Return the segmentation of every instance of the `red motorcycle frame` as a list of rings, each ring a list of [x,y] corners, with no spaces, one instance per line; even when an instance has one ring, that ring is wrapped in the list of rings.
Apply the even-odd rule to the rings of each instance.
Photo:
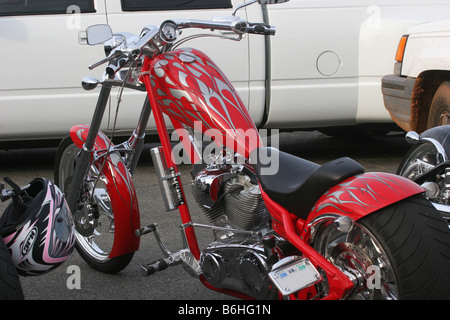
[[[230,139],[230,134],[239,129],[252,132],[258,137],[256,128],[244,105],[228,79],[212,61],[200,51],[193,49],[189,51],[179,50],[162,55],[153,60],[145,59],[143,70],[143,78],[152,106],[157,106],[154,110],[154,115],[165,154],[173,154],[167,130],[161,112],[168,114],[175,128],[182,128],[181,123],[194,128],[194,122],[202,119],[203,128],[216,128],[223,136],[223,141],[232,141],[233,145],[227,146],[233,149],[245,150],[245,158],[249,157],[251,152],[262,145],[261,140],[247,142],[237,134],[235,139]],[[364,175],[357,178],[353,177],[330,190],[328,194],[322,196],[306,220],[296,219],[285,209],[273,201],[262,191],[263,197],[274,220],[282,223],[273,223],[274,230],[292,243],[314,263],[321,266],[326,272],[333,290],[329,295],[329,299],[339,299],[354,286],[352,282],[339,270],[309,246],[302,238],[307,238],[308,231],[298,232],[319,215],[328,214],[327,205],[356,220],[375,211],[412,195],[423,192],[422,188],[398,176],[381,173]],[[194,70],[182,69],[185,74],[185,81],[181,82],[179,78],[180,69],[183,64],[179,57],[185,54],[195,57]],[[189,223],[191,219],[186,204],[179,208],[184,223]],[[183,97],[176,99],[170,94],[170,90],[180,90],[189,94],[190,99]],[[198,246],[193,235],[189,240],[189,245],[192,251],[198,254]],[[206,84],[211,98],[205,96],[197,81]],[[332,200],[332,194],[345,194],[346,198],[337,202]],[[175,168],[176,164],[171,161],[171,157],[166,157],[169,166]],[[358,192],[364,196],[364,204],[355,196]],[[214,99],[224,96],[228,98],[220,101]],[[163,70],[164,77],[155,74]],[[201,117],[202,113],[210,117]],[[164,100],[171,98],[170,103]],[[197,162],[195,157],[191,163]],[[372,191],[367,190],[369,184]],[[368,198],[367,192],[372,192]],[[150,74],[154,82],[150,81]],[[176,107],[182,105],[183,109]],[[223,85],[219,88],[218,83]]]
[[[113,246],[108,258],[126,255],[139,249],[140,236],[150,230],[140,227],[139,208],[130,172],[133,166],[126,162],[119,152],[132,155],[128,150],[136,150],[143,140],[143,133],[151,110],[155,119],[164,157],[165,166],[171,170],[171,178],[177,186],[177,208],[180,214],[188,248],[197,261],[201,255],[192,220],[182,186],[177,166],[172,156],[172,145],[163,115],[167,115],[187,150],[195,150],[189,137],[184,134],[184,126],[195,128],[195,123],[201,122],[204,134],[214,132],[215,138],[219,137],[227,147],[240,153],[246,158],[263,146],[255,125],[233,86],[220,69],[201,51],[193,49],[178,49],[157,55],[146,55],[142,62],[139,79],[143,85],[138,89],[147,91],[148,100],[143,109],[138,127],[126,144],[116,147],[99,129],[98,114],[94,118],[92,127],[76,125],[71,130],[71,139],[81,150],[67,199],[74,211],[81,179],[90,166],[94,165],[105,174],[107,188],[114,214],[115,230]],[[307,215],[300,216],[291,212],[269,196],[264,186],[260,184],[261,194],[272,219],[273,230],[292,244],[317,268],[323,270],[329,285],[329,291],[325,299],[341,299],[355,286],[349,277],[310,246],[311,228],[315,221],[325,216],[349,217],[352,221],[357,221],[380,209],[422,192],[422,188],[408,180],[395,175],[384,173],[365,173],[359,172],[336,183],[319,197]],[[112,86],[117,84],[116,80],[104,79],[96,113],[101,113]],[[210,284],[204,276],[200,275],[200,279],[208,288],[243,298],[251,298],[246,295],[232,290],[217,288]],[[314,295],[314,287],[311,286],[290,297],[304,298]],[[198,153],[190,152],[191,163],[196,163],[199,159]],[[253,133],[251,137],[242,133]],[[145,41],[151,39],[147,34]]]

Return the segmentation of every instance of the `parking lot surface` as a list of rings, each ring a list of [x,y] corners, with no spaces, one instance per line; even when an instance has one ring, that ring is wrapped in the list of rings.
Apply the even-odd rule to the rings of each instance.
[[[128,267],[116,275],[102,274],[91,269],[76,252],[61,267],[50,273],[37,277],[20,278],[26,299],[35,300],[41,299],[50,300],[107,300],[112,299],[133,300],[225,300],[231,297],[208,290],[197,280],[188,275],[181,266],[176,266],[146,278],[142,277],[139,272],[139,265],[152,262],[163,257],[152,234],[148,234],[141,239],[141,246]],[[316,131],[306,132],[280,133],[280,149],[318,163],[323,163],[342,156],[348,156],[358,161],[369,171],[378,171],[394,173],[408,147],[404,139],[404,134],[399,132],[379,137],[335,138],[324,135]],[[142,221],[143,225],[157,222],[163,240],[170,249],[175,251],[181,248],[181,239],[178,227],[179,221],[178,211],[166,212],[162,203],[158,185],[148,150],[156,145],[148,144],[134,176],[134,182],[138,196]],[[8,176],[22,186],[39,175],[53,180],[53,163],[56,149],[52,148],[38,149],[0,150],[0,178]],[[188,191],[187,183],[189,179],[189,166],[184,165],[180,167],[188,200],[192,200]],[[190,201],[191,216],[198,222],[205,222],[195,203]],[[77,272],[80,282],[74,282],[72,277]],[[0,204],[1,213],[8,203]]]

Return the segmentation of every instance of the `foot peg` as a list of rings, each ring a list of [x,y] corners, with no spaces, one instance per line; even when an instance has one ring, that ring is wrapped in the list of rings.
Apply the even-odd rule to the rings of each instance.
[[[141,266],[140,271],[142,276],[146,277],[175,265],[182,264],[188,273],[197,278],[201,273],[201,269],[198,261],[194,257],[191,252],[188,248],[182,249],[178,251],[173,253],[169,251],[162,241],[157,230],[157,224],[151,224],[135,231],[135,235],[139,237],[145,234],[153,233],[158,244],[163,254],[166,258],[159,260],[149,264],[145,264]]]
[[[194,277],[198,277],[202,273],[201,268],[197,260],[192,256],[191,252],[187,249],[182,249],[177,252],[172,254],[168,257],[149,264],[141,265],[140,271],[142,276],[145,277],[152,275],[157,272],[165,270],[169,267],[178,265],[182,264],[185,269],[190,275]]]
[[[139,229],[135,230],[135,235],[138,237],[142,236],[151,232],[157,231],[156,230],[157,225],[155,224],[151,224],[149,225]]]
[[[141,267],[140,271],[142,276],[145,277],[149,276],[159,271],[162,271],[173,265],[178,264],[170,258],[165,258],[167,259],[161,259],[155,262],[149,264],[143,265]]]

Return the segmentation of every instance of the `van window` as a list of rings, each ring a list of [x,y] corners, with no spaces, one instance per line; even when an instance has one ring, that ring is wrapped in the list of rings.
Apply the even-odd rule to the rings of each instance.
[[[93,0],[48,0],[44,1],[40,0],[0,0],[0,16],[23,15],[52,14],[78,13],[95,12]]]
[[[209,9],[228,8],[232,8],[231,0],[149,0],[122,0],[122,11],[139,11],[162,10],[177,10],[200,9]]]

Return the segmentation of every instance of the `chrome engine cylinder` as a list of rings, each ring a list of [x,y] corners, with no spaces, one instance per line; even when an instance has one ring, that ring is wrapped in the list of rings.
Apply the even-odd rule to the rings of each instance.
[[[235,228],[246,230],[256,230],[268,223],[270,215],[262,199],[261,193],[258,185],[253,183],[243,175],[236,175],[236,176],[226,181],[224,186],[225,194],[225,209],[229,224]]]
[[[192,187],[193,195],[203,212],[211,223],[222,226],[228,225],[233,228],[244,230],[256,230],[261,228],[267,224],[270,219],[270,215],[263,201],[256,179],[250,177],[254,174],[243,166],[235,167],[228,165],[218,169],[216,166],[212,169],[207,167],[195,172]]]

